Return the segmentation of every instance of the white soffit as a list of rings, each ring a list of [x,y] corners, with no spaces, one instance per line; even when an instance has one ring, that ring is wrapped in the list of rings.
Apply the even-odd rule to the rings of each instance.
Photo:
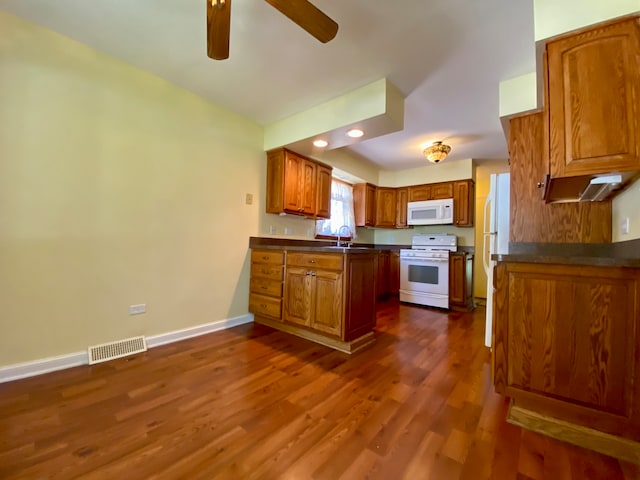
[[[264,151],[279,147],[285,146],[299,153],[311,155],[319,150],[312,144],[313,140],[321,137],[329,142],[327,149],[334,149],[404,129],[404,98],[399,90],[386,79],[381,79],[312,108],[266,126],[264,132]],[[362,139],[353,139],[346,135],[347,130],[356,127],[366,132]]]

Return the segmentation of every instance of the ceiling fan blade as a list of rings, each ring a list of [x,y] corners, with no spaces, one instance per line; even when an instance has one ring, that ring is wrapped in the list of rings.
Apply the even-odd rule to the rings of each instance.
[[[231,0],[207,0],[207,53],[210,58],[218,60],[228,59],[229,55],[230,20]]]
[[[338,24],[307,0],[264,0],[277,9],[321,42],[326,43],[331,40],[336,36],[338,29]]]

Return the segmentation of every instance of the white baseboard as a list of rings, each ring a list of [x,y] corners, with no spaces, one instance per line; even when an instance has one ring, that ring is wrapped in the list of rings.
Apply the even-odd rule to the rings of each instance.
[[[88,351],[84,351],[53,357],[0,367],[0,383],[8,382],[83,365],[88,365]],[[253,322],[253,314],[246,314],[236,317],[217,321],[189,328],[152,336],[146,338],[148,349],[171,343]]]
[[[229,319],[225,319],[210,323],[175,331],[152,336],[146,337],[147,346],[151,348],[198,336],[237,326],[244,324],[253,322],[253,314],[247,314]]]
[[[65,355],[36,360],[34,361],[11,365],[4,367],[0,367],[0,383],[2,383],[43,374],[74,367],[88,364],[88,352],[84,351]]]

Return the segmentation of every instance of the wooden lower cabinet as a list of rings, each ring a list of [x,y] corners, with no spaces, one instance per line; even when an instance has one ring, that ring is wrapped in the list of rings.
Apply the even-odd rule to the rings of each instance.
[[[494,272],[493,378],[496,391],[512,398],[512,406],[521,418],[529,420],[538,431],[565,440],[621,458],[640,461],[640,321],[640,268],[603,267],[580,265],[558,265],[510,262],[499,262]],[[576,427],[581,437],[573,438]],[[607,449],[597,447],[607,441]]]
[[[473,299],[473,255],[466,252],[451,252],[449,260],[449,308],[453,310],[464,311],[472,311],[475,307]]]
[[[249,305],[249,311],[255,315],[262,315],[277,320],[282,319],[282,303],[284,260],[284,252],[276,250],[252,250],[251,255],[251,271]]]
[[[274,317],[254,310],[254,321],[277,328],[348,353],[352,353],[374,341],[373,332],[375,321],[376,284],[378,263],[377,252],[339,253],[324,253],[309,251],[280,251],[286,259],[284,270],[284,291],[282,299],[282,321],[274,322]],[[257,280],[251,277],[252,284]]]

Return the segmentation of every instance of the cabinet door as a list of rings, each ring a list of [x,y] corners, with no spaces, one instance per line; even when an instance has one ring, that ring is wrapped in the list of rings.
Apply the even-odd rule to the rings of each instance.
[[[381,187],[377,187],[376,192],[376,200],[375,204],[376,214],[376,220],[375,225],[379,227],[388,227],[393,228],[395,225],[397,205],[396,188]]]
[[[377,187],[374,185],[366,184],[366,193],[365,198],[366,202],[365,219],[365,224],[368,226],[375,226],[376,216],[376,191]]]
[[[393,251],[390,253],[389,272],[389,293],[392,295],[399,295],[400,283],[400,251]]]
[[[407,221],[407,212],[408,192],[408,188],[398,188],[397,191],[396,218],[396,228],[405,228],[408,226]]]
[[[474,188],[472,180],[465,180],[453,182],[454,216],[454,225],[460,227],[469,227],[473,226],[474,210],[475,206],[474,197]]]
[[[314,304],[315,308],[311,320],[311,327],[317,330],[337,336],[342,336],[341,328],[343,324],[342,319],[342,307],[343,303],[342,294],[342,273],[328,271],[318,270],[312,273],[312,277],[315,284],[315,297]]]
[[[319,164],[317,167],[317,204],[316,213],[319,218],[330,218],[331,214],[331,195],[332,173],[331,169]]]
[[[550,168],[552,177],[560,177],[640,169],[640,43],[640,28],[637,17],[586,30],[549,43],[547,47],[548,66],[549,104]]]
[[[388,294],[389,290],[389,279],[390,257],[390,252],[387,250],[380,252],[378,258],[378,266],[376,288],[376,293],[378,297],[384,297]]]
[[[515,263],[499,263],[495,274],[496,288],[494,299],[494,380],[496,390],[516,399],[525,398],[536,402],[547,414],[614,434],[634,434],[637,441],[640,436],[640,385],[633,379],[640,366],[640,332],[639,325],[640,269],[625,268]]]
[[[464,305],[466,298],[466,269],[465,254],[455,252],[450,254],[450,259],[449,263],[450,267],[449,272],[449,302],[452,304]]]
[[[300,188],[302,184],[302,180],[304,163],[304,159],[290,152],[285,152],[284,185],[284,209],[291,212],[299,213],[301,210]]]
[[[408,202],[418,201],[431,200],[431,184],[425,184],[423,185],[416,185],[408,187]]]
[[[510,169],[510,242],[577,243],[609,243],[611,239],[611,222],[612,207],[610,201],[600,202],[581,202],[545,204],[537,183],[546,173],[544,146],[544,120],[541,112],[513,118],[510,122],[509,135]]]
[[[284,311],[284,320],[297,324],[306,326],[310,326],[311,309],[312,301],[312,277],[308,269],[296,267],[287,267],[285,278]]]
[[[453,182],[446,182],[444,183],[433,184],[431,187],[431,199],[447,199],[453,197]]]
[[[317,170],[317,164],[306,160],[304,160],[302,164],[302,168],[301,183],[299,188],[300,194],[300,211],[305,214],[311,216],[316,214],[316,198]]]

